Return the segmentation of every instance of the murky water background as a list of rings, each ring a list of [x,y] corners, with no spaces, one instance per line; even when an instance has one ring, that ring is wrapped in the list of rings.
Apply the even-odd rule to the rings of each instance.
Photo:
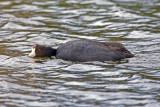
[[[88,107],[99,106],[103,107],[112,106],[122,107],[127,106],[137,106],[156,107],[160,106],[160,26],[160,0],[0,0],[0,107],[13,106],[36,106],[40,107],[55,106],[65,106]],[[76,40],[78,39],[83,39],[101,41],[116,41],[122,43],[132,52],[136,55],[134,58],[115,62],[85,62],[85,63],[66,61],[54,58],[40,58],[34,59],[27,56],[30,53],[32,45],[36,43],[56,47],[70,40]]]

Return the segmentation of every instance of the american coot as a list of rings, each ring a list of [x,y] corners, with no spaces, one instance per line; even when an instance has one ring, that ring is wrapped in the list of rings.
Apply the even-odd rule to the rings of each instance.
[[[109,42],[99,42],[88,40],[73,40],[75,41],[70,41],[61,45],[56,49],[53,48],[40,45],[37,44],[33,46],[32,51],[29,55],[29,57],[48,57],[55,56],[62,59],[66,60],[79,61],[103,61],[118,60],[126,58],[131,58],[135,56],[125,48],[121,43]]]

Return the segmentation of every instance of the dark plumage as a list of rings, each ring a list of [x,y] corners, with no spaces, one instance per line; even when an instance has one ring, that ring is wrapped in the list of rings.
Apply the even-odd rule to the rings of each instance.
[[[50,48],[52,47],[47,47],[40,45],[36,45],[33,47],[32,52],[29,56],[32,57],[38,57],[55,56],[62,59],[66,60],[79,61],[103,61],[118,60],[126,58],[131,58],[135,56],[125,48],[121,43],[109,42],[99,42],[88,40],[76,40],[74,41],[70,41],[61,45],[56,49]],[[34,56],[34,52],[35,50],[35,54]]]

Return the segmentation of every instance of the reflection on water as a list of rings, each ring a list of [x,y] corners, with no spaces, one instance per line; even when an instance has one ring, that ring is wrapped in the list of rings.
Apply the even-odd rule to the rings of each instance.
[[[160,39],[159,34],[160,24],[160,4],[159,0],[90,0],[82,1],[84,0],[44,0],[14,0],[10,1],[2,0],[0,2],[0,106],[77,106],[103,106],[137,106],[158,107],[160,104],[159,88],[160,81],[160,63],[159,65],[160,51],[159,44]],[[31,50],[31,47],[36,43],[51,46],[56,48],[61,44],[71,40],[75,40],[77,39],[88,39],[98,41],[117,41],[123,43],[129,50],[135,54],[135,57],[128,60],[125,60],[113,62],[73,62],[54,58],[40,58],[34,59],[27,56]]]

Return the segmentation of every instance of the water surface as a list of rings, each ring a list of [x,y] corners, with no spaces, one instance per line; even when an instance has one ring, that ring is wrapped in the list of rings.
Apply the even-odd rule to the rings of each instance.
[[[0,3],[0,106],[6,107],[9,106],[29,106],[48,107],[65,106],[88,107],[99,106],[103,107],[110,106],[122,107],[127,106],[136,106],[156,107],[160,106],[160,60],[159,62],[160,54],[160,1],[158,0],[79,0],[1,0]],[[134,53],[135,57],[127,60],[103,62],[75,62],[67,61],[55,58],[28,58],[31,48],[35,44],[43,44],[48,46],[57,47],[61,44],[71,40],[76,40],[78,39],[83,39],[99,41],[110,41],[123,43],[127,49]]]

